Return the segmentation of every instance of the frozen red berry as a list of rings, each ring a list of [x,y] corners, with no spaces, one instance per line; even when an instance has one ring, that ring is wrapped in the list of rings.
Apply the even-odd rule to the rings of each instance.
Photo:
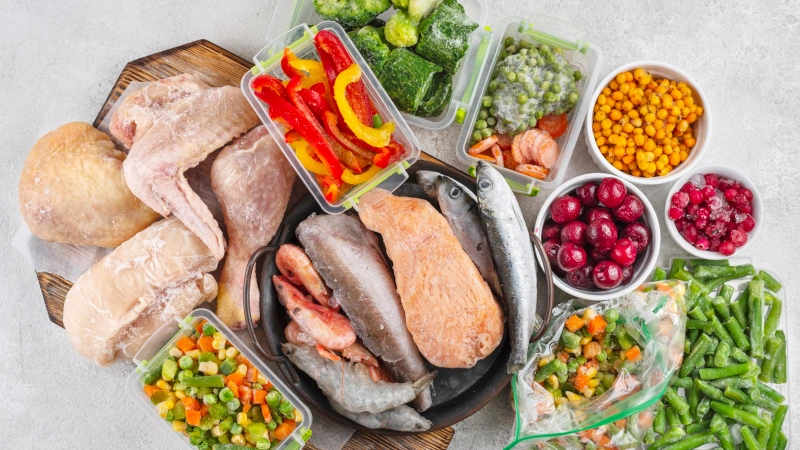
[[[561,230],[560,235],[561,242],[564,243],[568,242],[580,246],[586,246],[586,235],[587,225],[584,223],[576,220],[566,224]]]
[[[544,224],[542,230],[542,240],[545,241],[559,236],[561,230],[561,226],[553,221],[552,219],[547,219]]]
[[[719,180],[717,188],[723,192],[736,186],[736,182],[733,180],[729,178],[725,177],[720,177]]]
[[[552,267],[557,267],[558,262],[557,255],[559,250],[561,246],[561,243],[558,239],[554,238],[544,242],[543,247],[548,259]]]
[[[694,224],[689,223],[685,226],[681,232],[681,234],[686,241],[694,245],[698,237],[698,231]]]
[[[597,196],[598,183],[593,181],[588,181],[576,189],[576,196],[580,201],[583,206],[588,207],[593,207],[599,204]]]
[[[705,173],[704,178],[706,185],[713,187],[711,188],[716,188],[719,184],[719,178],[714,174],[706,174]]]
[[[690,182],[687,182],[681,187],[680,191],[687,193],[687,194],[693,190],[697,189],[695,185]]]
[[[635,222],[623,227],[620,237],[630,239],[635,245],[637,254],[641,252],[649,246],[651,235],[649,228],[641,222]]]
[[[594,283],[592,278],[594,267],[594,265],[590,263],[586,263],[585,265],[578,269],[565,275],[565,279],[568,284],[573,287],[584,290],[594,287]]]
[[[634,274],[634,270],[633,266],[625,266],[623,267],[622,268],[622,280],[621,285],[627,285],[632,279]]]
[[[730,256],[734,254],[736,250],[736,247],[733,242],[729,241],[723,241],[719,246],[719,252],[726,256]]]
[[[714,196],[716,192],[716,190],[712,187],[708,185],[706,185],[701,189],[701,193],[702,193],[704,199],[708,199]]]
[[[614,245],[611,251],[611,259],[622,266],[628,266],[633,264],[636,259],[636,247],[632,240],[626,238],[618,240]]]
[[[622,282],[623,277],[622,268],[615,262],[606,260],[598,263],[595,267],[593,273],[593,279],[594,283],[598,288],[606,290],[613,289],[619,286]]]
[[[677,207],[673,206],[669,208],[668,215],[671,220],[675,221],[682,218],[684,214],[683,210]]]
[[[705,238],[698,238],[694,245],[696,249],[703,250],[708,250],[710,245],[709,239]]]
[[[622,203],[628,191],[622,181],[616,178],[608,177],[602,180],[597,190],[597,197],[602,205],[611,208],[616,207]]]
[[[731,188],[724,191],[724,196],[727,201],[731,202],[735,198],[738,193],[738,191],[734,189]]]
[[[708,219],[710,218],[710,213],[709,209],[704,207],[701,207],[697,209],[696,214],[697,218]]]
[[[588,224],[598,219],[603,218],[613,221],[613,217],[611,212],[608,208],[600,207],[594,207],[587,210],[584,215],[585,222]]]
[[[581,212],[581,202],[576,198],[568,195],[564,195],[555,199],[550,207],[550,213],[553,221],[559,224],[563,224],[574,220],[578,218]]]
[[[625,223],[630,223],[639,219],[642,215],[644,211],[644,206],[642,201],[636,196],[628,194],[619,205],[612,210],[613,216],[619,221]]]
[[[618,237],[618,231],[616,226],[613,221],[605,218],[600,218],[589,223],[586,229],[586,237],[588,242],[594,247],[600,250],[606,250],[612,248]]]
[[[740,195],[741,194],[744,195],[747,200],[747,201],[751,202],[753,199],[753,194],[751,190],[746,188],[743,188],[739,190]]]
[[[688,219],[684,218],[682,218],[675,221],[675,226],[678,232],[682,232],[685,227],[690,223],[691,223]]]
[[[736,247],[740,247],[746,244],[748,239],[747,233],[742,229],[737,228],[730,231],[728,235],[729,241],[733,243]]]
[[[753,209],[752,208],[752,203],[747,203],[738,208],[738,210],[743,213],[748,214],[752,214]]]
[[[561,269],[568,273],[578,269],[587,263],[587,256],[585,250],[581,247],[571,243],[564,243],[558,251],[557,257],[558,265]]]
[[[672,195],[671,201],[672,205],[680,209],[684,209],[689,203],[689,196],[687,192],[679,191]]]
[[[755,227],[755,222],[754,218],[750,215],[746,213],[746,217],[742,220],[741,225],[742,229],[746,232],[748,232],[752,231]]]
[[[726,222],[721,220],[717,220],[708,224],[705,229],[706,234],[711,238],[722,238],[726,232]]]
[[[698,205],[702,203],[704,199],[703,195],[701,190],[697,189],[695,189],[688,193],[690,202],[691,204]]]

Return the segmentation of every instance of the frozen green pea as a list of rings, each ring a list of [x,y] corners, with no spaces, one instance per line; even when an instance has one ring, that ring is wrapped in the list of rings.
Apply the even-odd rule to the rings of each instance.
[[[517,97],[517,102],[520,104],[524,104],[528,102],[529,98],[525,93],[519,93]]]
[[[480,119],[484,119],[488,118],[489,114],[489,111],[486,109],[482,109],[479,111],[478,118]]]
[[[476,129],[481,130],[487,127],[487,123],[485,119],[485,117],[481,117],[480,119],[476,121],[475,126]]]
[[[495,118],[493,117],[488,117],[486,120],[488,126],[495,126],[497,122]]]
[[[491,137],[493,134],[493,130],[489,128],[485,128],[481,130],[481,135],[483,139],[485,139]]]
[[[514,72],[509,72],[505,74],[506,79],[510,82],[512,82],[516,81],[517,77],[517,74]]]
[[[493,100],[491,96],[484,96],[483,99],[482,103],[484,107],[488,108],[492,106],[493,102]]]
[[[472,137],[473,141],[477,143],[479,141],[482,139],[482,135],[480,131],[481,130],[475,130],[477,131],[473,132]]]

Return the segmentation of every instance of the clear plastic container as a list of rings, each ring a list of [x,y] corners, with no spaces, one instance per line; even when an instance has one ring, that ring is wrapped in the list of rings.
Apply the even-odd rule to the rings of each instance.
[[[483,0],[458,0],[465,9],[465,14],[480,26],[472,34],[470,45],[458,71],[453,77],[453,95],[449,105],[438,117],[420,117],[405,113],[401,113],[409,124],[430,130],[443,130],[455,121],[462,123],[476,90],[478,79],[487,61],[487,50],[491,41],[491,31],[484,28],[489,9]],[[314,25],[323,21],[313,8],[313,0],[283,0],[277,3],[270,25],[267,36],[268,41],[273,41],[289,30],[301,24]],[[379,16],[382,20],[386,20],[394,14],[394,7]]]
[[[244,75],[241,85],[244,94],[303,182],[325,212],[332,214],[338,214],[352,208],[356,208],[360,197],[370,190],[379,187],[390,193],[399,187],[408,177],[406,169],[419,158],[420,144],[404,119],[384,90],[341,26],[334,22],[326,21],[310,28],[305,24],[301,24],[287,31],[276,38],[254,56],[255,67]],[[303,167],[292,148],[284,141],[285,127],[270,118],[268,112],[269,107],[255,96],[250,86],[251,79],[260,74],[270,74],[280,79],[287,79],[279,65],[285,47],[291,48],[298,58],[320,60],[312,38],[321,30],[330,30],[337,35],[356,64],[363,69],[361,78],[365,85],[370,99],[385,121],[393,121],[396,127],[393,136],[406,149],[403,159],[386,167],[369,181],[353,187],[334,203],[329,203],[325,198],[315,176]]]
[[[568,114],[568,127],[565,133],[556,140],[559,150],[559,156],[554,166],[550,171],[546,180],[542,181],[505,168],[497,167],[503,174],[513,190],[526,195],[536,196],[541,188],[547,189],[557,187],[565,177],[567,167],[578,139],[598,76],[602,60],[602,53],[599,48],[583,40],[583,33],[562,21],[542,16],[534,15],[527,19],[510,18],[500,27],[501,32],[495,34],[488,56],[488,61],[481,76],[476,93],[473,97],[456,148],[457,156],[461,162],[470,166],[469,172],[474,175],[474,168],[479,159],[469,155],[467,151],[471,144],[471,138],[484,94],[491,79],[502,47],[503,40],[507,37],[532,39],[536,42],[558,47],[565,50],[564,55],[571,65],[582,72],[583,76],[576,85],[581,96],[578,104]]]
[[[747,264],[753,264],[756,268],[767,272],[784,285],[780,292],[775,294],[783,303],[783,308],[778,329],[783,330],[786,335],[786,353],[788,358],[792,354],[790,348],[791,339],[790,336],[790,328],[788,324],[788,309],[789,305],[786,298],[786,285],[776,273],[771,270],[766,269],[753,262],[752,258],[744,257],[727,258],[732,266]],[[787,382],[783,384],[766,383],[771,387],[786,397],[785,404],[789,404],[791,398],[790,387],[794,378],[792,374],[791,370],[787,370]],[[747,277],[725,283],[734,288],[732,299],[736,299],[744,290],[753,276]],[[789,414],[783,424],[782,430],[790,443],[793,442],[791,438],[791,418]],[[709,444],[698,448],[703,450],[717,448],[717,444]],[[680,258],[687,260],[686,261],[697,258],[693,256],[684,256]],[[769,307],[764,307],[764,317],[768,316]],[[670,258],[670,267],[673,261],[677,258]],[[738,424],[732,426],[739,428]],[[716,292],[712,297],[716,297]]]
[[[133,360],[137,367],[127,378],[125,389],[127,393],[154,422],[184,448],[197,450],[183,434],[173,431],[170,424],[159,416],[155,407],[143,392],[143,376],[154,367],[158,367],[167,357],[169,349],[181,338],[195,333],[194,325],[205,319],[221,332],[233,346],[250,361],[301,414],[303,418],[292,434],[272,450],[301,450],[311,434],[312,415],[310,411],[291,390],[286,387],[277,375],[272,372],[255,353],[248,348],[215,314],[206,309],[197,309],[184,319],[177,318],[165,324],[150,337],[135,356]]]

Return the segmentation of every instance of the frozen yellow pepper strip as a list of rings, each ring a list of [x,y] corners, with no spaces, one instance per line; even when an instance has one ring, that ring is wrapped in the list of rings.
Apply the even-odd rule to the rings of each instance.
[[[354,174],[348,169],[344,169],[342,176],[342,179],[345,183],[353,185],[357,185],[368,181],[378,174],[382,169],[376,165],[372,165],[369,170],[358,175]]]
[[[302,166],[312,173],[320,175],[327,175],[328,171],[323,163],[315,160],[311,156],[308,151],[308,142],[302,139],[298,139],[290,144],[296,152],[296,155]]]
[[[346,96],[346,89],[349,84],[359,81],[361,76],[361,69],[355,64],[352,65],[340,73],[337,77],[334,84],[334,97],[341,114],[346,124],[357,137],[373,147],[381,148],[387,146],[390,142],[392,134],[395,128],[394,123],[388,122],[376,129],[361,123],[351,106],[348,102]]]
[[[302,79],[302,84],[303,88],[307,89],[318,83],[323,83],[326,88],[326,91],[330,91],[328,83],[328,79],[320,62],[312,60],[300,59],[294,59],[289,61],[289,64],[294,68],[306,72],[308,75]]]

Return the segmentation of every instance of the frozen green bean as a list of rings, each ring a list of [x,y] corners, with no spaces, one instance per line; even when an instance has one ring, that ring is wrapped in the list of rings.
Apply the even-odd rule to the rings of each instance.
[[[670,267],[669,276],[670,279],[674,279],[676,275],[679,271],[684,269],[686,263],[685,259],[675,258],[672,262]]]
[[[782,284],[770,274],[763,270],[758,271],[758,276],[765,282],[765,287],[775,293],[779,292],[782,288]]]
[[[701,419],[706,416],[710,409],[710,405],[711,397],[704,397],[698,405],[696,413],[697,417]]]
[[[712,443],[717,441],[716,436],[709,431],[701,433],[687,436],[679,441],[663,448],[666,450],[691,450],[704,445]]]
[[[687,389],[691,388],[693,385],[693,380],[689,377],[678,377],[677,375],[673,375],[671,382],[671,386]]]
[[[753,404],[764,409],[772,412],[777,410],[779,406],[779,403],[764,394],[764,393],[757,389],[749,389],[749,395],[751,399]]]
[[[679,416],[675,410],[671,407],[665,407],[666,411],[666,415],[667,423],[669,427],[679,427],[683,424],[681,424]]]
[[[727,320],[724,325],[729,333],[735,344],[735,346],[745,352],[750,349],[750,342],[749,340],[740,326],[738,320],[732,317]]]
[[[749,288],[749,334],[751,347],[751,351],[750,355],[755,358],[763,358],[764,354],[763,331],[763,303],[764,281],[755,277],[750,283]]]
[[[750,361],[750,357],[742,350],[738,347],[732,347],[731,350],[730,357],[734,360],[738,362],[745,362]]]
[[[678,394],[677,390],[673,387],[670,387],[666,390],[664,398],[676,411],[680,415],[688,412],[690,408],[688,403]]]
[[[730,303],[733,294],[735,290],[731,285],[727,284],[723,284],[716,298],[723,299],[726,303]]]
[[[700,391],[707,396],[712,400],[726,404],[730,406],[735,404],[734,400],[729,399],[724,396],[723,391],[718,388],[713,386],[707,382],[699,379],[695,379],[694,381]]]
[[[689,319],[686,323],[686,328],[690,330],[694,329],[698,329],[702,331],[707,334],[712,333],[713,329],[713,325],[711,321],[706,321],[693,319]]]
[[[772,427],[772,415],[768,412],[764,411],[761,415],[761,418],[768,422],[768,425],[759,429],[756,435],[757,444],[760,449],[766,449],[770,435]]]
[[[708,431],[710,430],[710,419],[705,421],[697,422],[686,426],[686,430],[687,434],[693,434]]]
[[[696,321],[704,322],[708,321],[708,318],[700,306],[696,306],[687,312],[687,316]]]
[[[724,367],[728,364],[728,360],[730,355],[731,346],[726,342],[721,342],[718,346],[715,353],[714,358],[714,366],[718,368]]]
[[[710,384],[716,388],[723,389],[729,386],[741,389],[746,389],[753,388],[756,384],[756,380],[755,376],[751,377],[731,376],[733,377],[724,378],[711,381]]]
[[[743,426],[740,430],[744,446],[748,450],[760,450],[756,438],[753,434],[752,430],[747,426]]]
[[[778,357],[783,352],[783,341],[775,335],[767,340],[765,347],[765,353],[761,365],[761,371],[758,377],[759,380],[765,382],[772,382],[775,368]]]
[[[788,440],[786,436],[782,433],[780,433],[780,435],[776,449],[779,450],[784,450],[786,449],[788,444]],[[767,448],[770,450],[772,449]]]
[[[731,316],[729,305],[729,301],[724,298],[720,296],[716,296],[712,301],[716,314],[723,321],[728,320]],[[722,287],[728,286],[727,284]]]
[[[716,401],[711,401],[710,406],[713,410],[725,417],[746,425],[749,425],[758,428],[764,427],[768,424],[757,415],[729,405]]]
[[[750,396],[745,392],[737,388],[729,386],[724,389],[724,396],[733,400],[738,403],[747,404],[752,403]]]
[[[656,267],[654,271],[653,277],[652,280],[654,282],[666,280],[667,276],[667,272],[663,269],[660,267]]]
[[[685,282],[690,282],[697,287],[698,291],[702,294],[709,294],[710,290],[702,281],[691,274],[685,270],[680,270],[672,277]]]
[[[785,396],[771,387],[759,381],[755,387],[763,393],[774,400],[779,403],[783,403],[786,399]]]
[[[657,433],[662,434],[666,431],[666,408],[662,407],[658,411],[654,419],[653,428]]]
[[[775,335],[778,338],[783,342],[782,348],[777,357],[773,374],[773,382],[777,384],[782,384],[787,382],[787,352],[786,337],[783,330],[778,330]]]
[[[706,266],[730,266],[730,262],[726,259],[718,260],[696,259],[691,259],[689,262],[694,270],[699,266],[703,265]]]
[[[742,304],[737,301],[729,303],[729,308],[732,316],[738,323],[741,330],[747,327],[746,312],[742,308]]]
[[[659,438],[649,447],[649,450],[657,450],[665,448],[671,444],[681,440],[686,434],[684,430],[680,426],[675,426],[670,428]]]
[[[773,450],[779,448],[779,442],[781,434],[781,430],[788,410],[788,405],[780,405],[777,410],[776,410],[772,420],[772,426],[766,448],[769,450]]]
[[[751,362],[745,363],[735,364],[720,368],[706,368],[700,369],[700,376],[702,380],[711,380],[744,374],[751,370]]]
[[[700,392],[698,388],[692,383],[691,387],[685,390],[687,401],[689,408],[690,413],[694,414],[694,418],[699,421],[702,417],[697,416],[697,408],[699,404],[700,400]]]
[[[719,266],[699,265],[694,268],[694,276],[698,278],[705,279],[723,277],[731,276],[736,275],[737,271],[737,267],[725,266]]]
[[[768,338],[774,335],[778,328],[781,315],[782,311],[782,302],[779,298],[775,298],[772,303],[770,310],[765,320],[764,325],[764,337]]]
[[[715,414],[712,419],[710,430],[715,433],[716,433],[719,440],[720,446],[723,450],[735,450],[735,445],[729,428],[724,418],[719,414]]]
[[[726,329],[716,316],[711,316],[711,322],[714,335],[722,342],[727,343],[730,347],[736,345],[733,339]]]
[[[683,363],[679,371],[679,377],[686,377],[703,357],[711,344],[712,340],[707,334],[703,333],[694,345],[688,357],[684,359]]]

